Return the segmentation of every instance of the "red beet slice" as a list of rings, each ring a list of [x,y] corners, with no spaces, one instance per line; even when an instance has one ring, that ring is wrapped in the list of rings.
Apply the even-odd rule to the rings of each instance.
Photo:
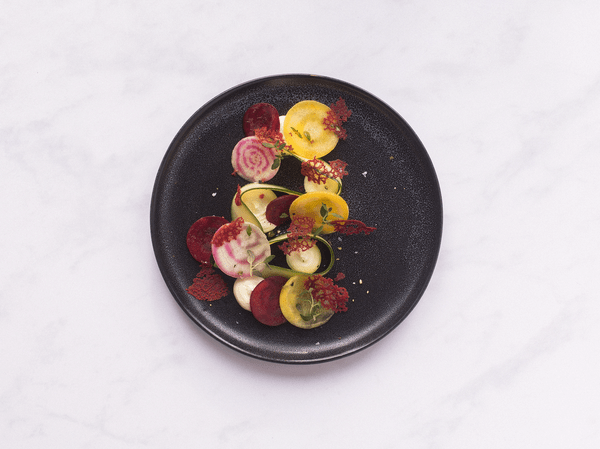
[[[266,216],[267,220],[277,226],[278,226],[287,222],[290,221],[289,210],[291,203],[299,196],[290,194],[280,196],[275,199],[268,204],[266,210]]]
[[[250,298],[250,308],[252,313],[257,320],[262,323],[269,326],[277,326],[287,322],[281,311],[279,303],[280,293],[282,288],[287,281],[287,278],[280,276],[273,276],[267,278],[259,283],[252,292]]]
[[[218,229],[223,225],[230,222],[223,217],[213,216],[207,216],[199,219],[192,225],[188,231],[186,241],[189,250],[194,259],[202,264],[210,264],[211,254],[212,256],[211,241],[213,236]]]
[[[243,117],[243,128],[246,136],[251,136],[255,135],[255,130],[262,127],[266,127],[267,129],[279,131],[280,127],[279,113],[273,105],[266,103],[259,103],[248,108]]]

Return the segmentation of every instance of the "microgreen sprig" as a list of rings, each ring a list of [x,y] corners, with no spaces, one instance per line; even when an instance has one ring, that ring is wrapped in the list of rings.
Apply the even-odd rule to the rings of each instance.
[[[310,133],[308,131],[304,131],[302,134],[300,131],[293,127],[289,127],[298,138],[303,139],[305,138],[310,144],[314,143],[314,141],[311,137]]]

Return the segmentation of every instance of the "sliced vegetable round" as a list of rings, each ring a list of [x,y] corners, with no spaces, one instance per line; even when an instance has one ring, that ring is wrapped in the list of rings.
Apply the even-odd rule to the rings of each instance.
[[[271,255],[271,250],[270,245],[264,233],[256,225],[249,223],[245,223],[241,217],[231,223],[221,226],[214,235],[211,243],[213,259],[218,267],[224,274],[237,278],[249,277],[253,275],[253,270],[264,268],[263,262]]]
[[[267,181],[274,177],[280,167],[272,168],[278,152],[273,148],[265,147],[257,137],[253,136],[249,136],[240,140],[233,149],[232,156],[232,165],[236,173],[244,179],[251,182]]]
[[[248,108],[243,117],[243,129],[246,136],[251,136],[255,135],[255,130],[262,127],[272,130],[280,130],[280,120],[278,111],[273,105],[266,103],[258,103]]]
[[[268,204],[266,208],[265,215],[266,220],[275,226],[278,226],[290,221],[289,208],[292,203],[299,195],[293,195],[289,194],[287,195],[283,195],[274,199]]]
[[[216,231],[223,225],[230,222],[223,217],[213,216],[207,216],[199,219],[189,228],[186,238],[187,246],[193,258],[202,264],[209,265],[211,263],[210,259],[212,254],[211,247],[211,241]]]
[[[314,274],[324,275],[328,273],[333,267],[335,263],[335,255],[332,246],[326,239],[319,235],[313,235],[312,237],[317,241],[323,254],[327,254],[327,258],[329,262],[321,271]],[[303,275],[307,273],[297,271],[290,268],[286,268],[270,264],[268,264],[265,268],[261,270],[261,275],[265,277],[278,275],[290,278],[296,275]],[[284,242],[290,238],[290,234],[282,234],[268,241],[272,246]]]
[[[304,188],[306,192],[329,192],[339,194],[341,190],[342,184],[341,179],[328,178],[326,182],[321,184],[310,180],[306,175],[304,178]],[[324,164],[329,167],[329,165],[327,162],[323,161]]]
[[[288,265],[292,270],[309,274],[315,273],[321,265],[322,256],[319,247],[316,245],[304,251],[293,251],[290,255],[286,255],[286,261]]]
[[[328,192],[311,192],[299,196],[290,206],[290,215],[292,218],[296,215],[310,217],[315,220],[315,227],[323,226],[322,233],[327,234],[334,232],[334,226],[324,223],[324,214],[326,217],[327,221],[340,220],[346,220],[349,216],[349,209],[347,204],[341,196]]]
[[[296,155],[307,159],[320,158],[328,154],[334,149],[338,142],[338,137],[334,132],[325,129],[323,122],[330,108],[326,104],[311,100],[306,100],[295,104],[286,114],[283,127],[283,134],[288,144],[292,146]]]
[[[283,115],[279,117],[279,129],[281,134],[283,135],[283,128],[285,117],[285,115]]]
[[[297,327],[306,329],[315,328],[327,322],[333,315],[333,311],[325,309],[317,302],[315,302],[310,292],[304,288],[304,283],[308,276],[302,275],[298,275],[290,278],[286,283],[281,290],[280,299],[280,306],[282,313],[288,322]]]
[[[279,326],[287,321],[282,312],[280,306],[280,295],[282,287],[286,284],[287,278],[279,276],[273,276],[262,280],[254,289],[250,297],[250,309],[256,319],[263,324],[270,326]]]
[[[234,282],[233,289],[233,293],[236,300],[241,307],[250,312],[250,299],[252,292],[257,285],[264,280],[262,277],[254,276],[244,278],[239,278]]]
[[[271,189],[258,188],[262,185],[258,183],[251,183],[244,186],[240,189],[240,199],[243,204],[236,204],[237,194],[232,201],[231,208],[232,220],[242,216],[246,222],[255,224],[262,228],[263,232],[268,232],[277,227],[267,219],[266,212],[269,204],[278,197]]]

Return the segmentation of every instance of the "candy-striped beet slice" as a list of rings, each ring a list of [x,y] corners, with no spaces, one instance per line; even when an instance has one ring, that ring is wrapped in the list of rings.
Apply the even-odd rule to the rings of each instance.
[[[239,278],[249,277],[253,275],[255,269],[259,271],[266,268],[264,262],[271,254],[271,248],[266,236],[259,227],[250,223],[245,223],[242,217],[239,217],[231,223],[224,225],[216,232],[211,242],[213,258],[218,268],[225,274],[232,277]]]
[[[242,138],[235,146],[232,153],[232,165],[236,173],[244,179],[251,182],[266,182],[275,176],[279,169],[279,166],[273,169],[273,164],[277,156],[277,150],[264,146],[258,138],[254,136]]]

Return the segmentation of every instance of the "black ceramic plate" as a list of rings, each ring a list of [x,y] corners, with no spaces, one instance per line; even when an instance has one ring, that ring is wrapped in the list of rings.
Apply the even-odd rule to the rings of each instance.
[[[440,247],[442,228],[442,207],[440,189],[434,168],[422,143],[407,123],[389,106],[358,87],[335,79],[308,75],[284,75],[254,80],[228,90],[201,107],[185,124],[175,137],[160,166],[153,192],[151,207],[151,235],[156,258],[165,281],[177,302],[193,321],[213,337],[237,351],[264,360],[283,363],[316,363],[343,357],[370,346],[393,330],[410,312],[422,296],[432,275]],[[185,291],[200,268],[187,250],[186,236],[189,226],[204,215],[219,215],[230,219],[230,205],[238,183],[245,183],[240,177],[232,176],[231,149],[243,137],[242,116],[250,105],[261,102],[273,103],[282,116],[297,101],[312,99],[330,105],[342,97],[353,112],[345,127],[348,135],[325,160],[341,159],[347,162],[349,175],[344,178],[342,195],[349,205],[351,217],[378,229],[368,236],[330,236],[338,259],[330,275],[344,272],[345,278],[337,283],[349,290],[348,312],[335,314],[327,324],[310,330],[296,328],[287,323],[277,327],[264,326],[238,305],[233,295],[211,302],[199,301]],[[285,158],[279,173],[270,182],[300,191],[302,183],[299,167],[292,158]],[[234,280],[227,278],[230,289]]]

